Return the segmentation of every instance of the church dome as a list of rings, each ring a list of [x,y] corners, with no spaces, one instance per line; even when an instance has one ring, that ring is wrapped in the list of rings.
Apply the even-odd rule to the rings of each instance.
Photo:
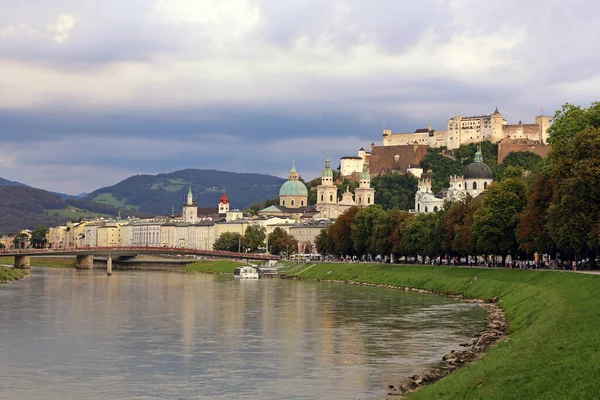
[[[294,180],[289,180],[280,187],[279,196],[307,196],[307,189],[304,183],[300,181]]]
[[[488,165],[483,162],[483,157],[480,149],[479,148],[475,155],[475,159],[473,163],[469,164],[466,168],[464,174],[464,179],[480,179],[493,180],[493,174],[491,169]]]
[[[295,167],[295,160],[292,164],[292,168],[290,171],[288,181],[284,183],[281,187],[279,192],[279,196],[307,196],[307,189],[304,183],[299,180],[299,175]]]

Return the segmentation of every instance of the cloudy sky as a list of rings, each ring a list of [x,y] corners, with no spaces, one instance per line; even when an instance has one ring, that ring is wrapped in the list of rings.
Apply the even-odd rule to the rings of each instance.
[[[490,114],[497,105],[509,123],[532,122],[542,107],[549,115],[566,102],[587,106],[600,98],[600,2],[589,0],[558,1],[376,0],[35,0],[0,0],[0,177],[20,181],[36,187],[74,194],[113,184],[133,174],[169,172],[185,168],[205,168],[286,176],[293,158],[302,176],[309,179],[318,175],[327,152],[337,167],[339,156],[355,155],[358,148],[380,143],[382,124],[396,132],[413,131],[431,121],[434,128],[442,129],[450,116]]]

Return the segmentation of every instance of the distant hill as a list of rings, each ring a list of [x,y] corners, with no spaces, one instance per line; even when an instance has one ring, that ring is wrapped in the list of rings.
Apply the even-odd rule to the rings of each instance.
[[[126,209],[137,210],[141,212],[159,215],[171,214],[172,208],[179,214],[191,181],[192,191],[200,207],[216,207],[225,188],[232,208],[246,209],[255,202],[263,203],[266,199],[278,197],[279,187],[284,183],[285,179],[268,175],[249,173],[238,173],[210,170],[186,169],[176,172],[154,175],[136,175],[128,178],[113,186],[98,189],[85,196],[84,199]]]
[[[11,181],[0,177],[0,185],[13,186],[17,186],[32,187],[21,182]],[[62,198],[63,199],[75,199],[83,197],[83,196],[88,193],[85,193],[81,195],[70,195],[58,192],[50,191],[49,192],[58,196]]]
[[[32,188],[22,185],[0,185],[0,232],[5,234],[18,232],[23,229],[33,229],[42,223],[48,227],[85,217],[108,216],[116,216],[119,210],[111,206],[100,204],[79,199],[64,199],[48,191]],[[143,214],[128,210],[124,215],[134,215],[143,216]]]

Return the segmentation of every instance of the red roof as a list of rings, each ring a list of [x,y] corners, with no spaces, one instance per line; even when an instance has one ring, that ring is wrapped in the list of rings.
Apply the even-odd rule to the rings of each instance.
[[[225,190],[223,190],[223,193],[220,199],[220,203],[223,204],[228,204],[228,198],[227,198]]]

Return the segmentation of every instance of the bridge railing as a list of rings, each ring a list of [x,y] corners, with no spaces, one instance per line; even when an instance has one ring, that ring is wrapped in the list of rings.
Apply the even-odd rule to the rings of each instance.
[[[91,252],[103,252],[108,253],[112,252],[129,251],[142,253],[147,252],[177,254],[204,255],[222,257],[245,258],[271,260],[280,259],[276,256],[267,254],[247,253],[231,252],[215,250],[203,250],[190,248],[151,246],[120,246],[116,247],[106,246],[97,246],[89,247],[68,247],[40,249],[31,248],[23,249],[4,249],[0,254],[7,255],[26,255],[62,253],[80,253],[85,254]]]

